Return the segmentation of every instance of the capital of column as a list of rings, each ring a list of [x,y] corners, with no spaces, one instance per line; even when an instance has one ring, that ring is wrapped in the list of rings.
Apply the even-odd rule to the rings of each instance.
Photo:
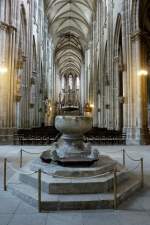
[[[114,62],[119,62],[119,56],[115,56],[113,59]]]
[[[131,36],[131,40],[133,41],[137,40],[141,40],[141,39],[143,36],[143,32],[139,31],[136,31],[130,34]]]
[[[6,31],[10,32],[10,33],[17,30],[16,27],[15,27],[12,25],[6,23],[2,21],[0,21],[0,29]]]

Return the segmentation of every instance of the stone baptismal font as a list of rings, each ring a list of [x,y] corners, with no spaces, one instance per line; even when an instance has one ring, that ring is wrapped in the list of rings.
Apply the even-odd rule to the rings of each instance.
[[[83,138],[83,134],[87,132],[92,129],[92,119],[91,117],[79,116],[57,116],[55,120],[55,126],[62,134],[61,138],[53,145],[53,150],[49,150],[45,152],[41,155],[41,159],[45,162],[49,163],[51,160],[65,166],[88,166],[90,165],[99,159],[99,154],[97,150],[92,151],[90,143],[86,144],[85,145]]]
[[[140,180],[135,177],[135,175],[129,173],[125,167],[107,155],[102,155],[98,150],[94,149],[89,143],[85,144],[83,140],[83,135],[92,128],[92,120],[90,117],[78,116],[57,116],[55,120],[55,127],[63,134],[58,141],[50,146],[48,150],[42,153],[41,156],[34,159],[24,166],[23,170],[28,170],[28,173],[17,173],[11,178],[10,183],[13,183],[9,189],[16,195],[33,206],[38,206],[37,187],[38,179],[36,171],[42,171],[41,182],[41,210],[45,211],[56,210],[94,209],[103,208],[114,208],[114,169],[117,170],[116,179],[117,177],[117,194],[116,196],[118,205],[136,190],[140,187]],[[15,185],[15,183],[19,183],[21,185]]]

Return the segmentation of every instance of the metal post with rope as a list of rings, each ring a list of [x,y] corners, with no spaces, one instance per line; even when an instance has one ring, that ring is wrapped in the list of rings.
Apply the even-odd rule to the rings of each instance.
[[[4,191],[7,191],[7,158],[4,158],[4,164],[3,173],[3,177],[4,181],[3,179],[3,185]]]
[[[22,168],[23,164],[23,152],[30,155],[39,155],[44,151],[40,152],[30,152],[25,150],[21,148],[20,150],[20,154],[19,163],[20,168]]]
[[[114,190],[113,189],[114,193],[114,209],[117,209],[117,170],[118,169],[114,168],[114,172],[113,183],[113,188]]]
[[[20,168],[22,168],[23,156],[23,151],[21,147],[20,154]]]
[[[126,154],[125,149],[122,150],[123,154],[123,164],[124,168],[126,164],[125,154],[125,152]]]
[[[140,159],[141,165],[141,188],[145,187],[144,186],[144,167],[143,158]]]
[[[139,162],[140,164],[141,170],[140,168],[141,172],[141,178],[140,176],[141,182],[141,188],[145,187],[144,186],[144,159],[143,158],[137,159],[132,158],[125,150],[125,153],[129,159],[135,162]]]
[[[7,181],[7,167],[11,169],[13,171],[17,173],[25,174],[28,175],[32,175],[38,173],[38,186],[37,190],[38,194],[38,211],[41,212],[41,185],[42,187],[41,182],[41,174],[42,172],[40,168],[38,171],[28,172],[22,170],[18,170],[11,165],[11,162],[8,161],[7,158],[4,158],[3,167],[3,187],[4,191],[7,191],[7,187],[8,183],[11,184],[11,181],[10,183],[8,182]]]
[[[7,191],[7,184],[8,186],[7,179],[7,166],[9,167],[16,172],[31,175],[35,173],[38,173],[38,185],[37,189],[38,201],[38,211],[41,212],[42,210],[42,200],[41,202],[42,194],[42,182],[41,177],[44,172],[40,169],[31,173],[26,173],[25,171],[21,170],[17,170],[16,168],[12,167],[10,162],[6,159],[8,158],[4,158],[3,167],[3,185],[4,191]],[[142,188],[144,187],[144,162],[143,158],[137,159],[132,158],[124,149],[120,150],[123,152],[123,164],[125,167],[126,161],[126,155],[131,160],[137,162],[139,162],[137,166],[131,170],[129,171],[135,170],[139,165],[141,169],[140,172],[141,189]],[[113,173],[113,195],[114,197],[113,201],[114,209],[117,209],[118,205],[117,192],[118,192],[117,181],[117,169],[115,166]],[[26,150],[21,149],[20,152],[20,167],[21,169],[22,165],[23,154],[21,153],[25,152],[31,154],[41,154],[41,152],[39,153],[33,153],[25,151]],[[72,179],[72,177],[68,177],[68,179]],[[52,174],[50,174],[46,173],[46,174],[50,175],[54,175]],[[105,174],[106,176],[106,173],[100,175],[104,176],[103,175]],[[93,177],[97,177],[97,174],[96,176]],[[83,179],[82,177],[81,179]],[[86,178],[87,180],[87,177]]]
[[[40,168],[38,171],[38,211],[41,212],[41,174],[42,172]]]

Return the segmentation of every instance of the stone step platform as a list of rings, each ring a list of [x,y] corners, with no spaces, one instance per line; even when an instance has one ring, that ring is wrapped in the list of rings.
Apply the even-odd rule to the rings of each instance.
[[[113,192],[104,193],[86,194],[68,194],[70,195],[62,194],[50,194],[43,192],[42,193],[42,211],[63,210],[72,210],[93,209],[100,209],[113,208],[114,201],[114,197]],[[11,179],[9,182],[8,189],[9,190],[24,201],[28,203],[33,206],[37,207],[37,196],[38,196],[37,192],[37,188],[33,187],[30,185],[21,182],[18,174],[15,174]],[[141,185],[139,180],[136,179],[135,176],[130,176],[127,181],[122,182],[119,186],[118,189],[117,199],[119,204],[122,202],[140,188]]]
[[[140,186],[140,180],[128,172],[128,170],[120,164],[114,160],[107,156],[100,156],[99,160],[89,167],[64,167],[56,164],[55,162],[48,164],[43,163],[39,158],[33,160],[22,169],[22,171],[27,171],[31,174],[33,171],[42,170],[42,175],[41,179],[42,185],[42,208],[44,211],[57,210],[65,210],[88,209],[109,208],[113,208],[114,202],[113,183],[114,173],[113,175],[114,168],[117,169],[117,199],[119,204],[123,201],[130,195],[134,193]],[[20,171],[13,176],[9,182],[9,189],[16,195],[25,201],[32,205],[37,206],[38,186],[38,174],[28,175]]]
[[[98,176],[77,178],[66,178],[68,179],[61,177],[62,178],[57,177],[53,177],[49,175],[43,174],[42,175],[42,191],[51,194],[87,194],[104,193],[109,192],[113,187],[113,178],[114,176],[112,172],[108,172],[103,177],[102,175]],[[37,174],[29,175],[31,176],[24,174],[20,174],[19,179],[22,183],[27,184],[33,187],[37,187]],[[117,173],[117,180],[118,184],[128,179],[128,173],[125,168],[121,170],[121,171]]]
[[[49,174],[53,174],[57,176],[64,177],[89,177],[98,175],[103,174],[107,172],[113,171],[116,166],[117,166],[119,170],[122,169],[122,166],[118,164],[119,163],[114,160],[112,160],[109,156],[105,156],[101,155],[99,160],[92,165],[93,166],[85,167],[65,167],[58,165],[56,164],[58,163],[50,163],[50,164],[42,162],[39,157],[31,161],[29,165],[27,165],[32,171],[36,171],[39,169],[40,169],[44,172]]]

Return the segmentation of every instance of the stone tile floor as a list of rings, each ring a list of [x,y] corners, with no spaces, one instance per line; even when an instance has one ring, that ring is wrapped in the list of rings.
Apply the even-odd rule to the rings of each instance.
[[[133,158],[137,158],[144,157],[145,184],[145,188],[137,193],[121,205],[120,205],[118,210],[96,210],[74,211],[64,211],[45,213],[38,213],[37,209],[30,206],[14,196],[9,193],[2,190],[2,183],[3,179],[2,174],[2,166],[3,158],[6,157],[12,162],[14,167],[18,168],[18,162],[20,146],[0,146],[0,225],[66,225],[150,225],[150,146],[94,146],[94,148],[98,148],[100,152],[109,155],[117,160],[121,162],[122,158],[121,152],[116,152],[124,147]],[[41,151],[48,148],[47,146],[23,146],[24,149],[33,152]],[[137,163],[127,159],[127,167],[131,169],[136,167]],[[24,153],[23,160],[24,164],[34,156],[28,155]],[[14,173],[8,169],[8,175],[9,177]],[[139,168],[135,172],[139,174]]]

